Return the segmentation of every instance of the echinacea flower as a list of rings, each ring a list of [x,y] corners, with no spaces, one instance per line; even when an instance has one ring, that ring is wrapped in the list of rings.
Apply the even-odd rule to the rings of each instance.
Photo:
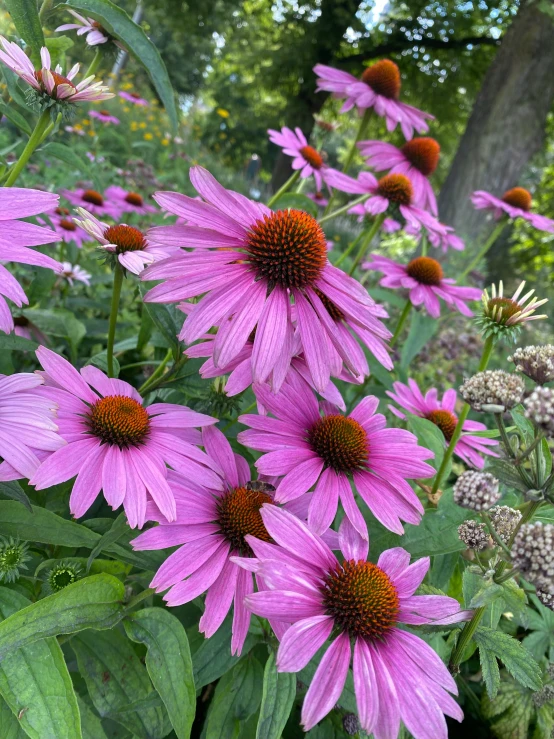
[[[364,397],[348,416],[338,413],[336,408],[324,407],[322,413],[313,391],[301,377],[290,374],[278,394],[273,394],[266,385],[254,385],[255,396],[275,418],[244,414],[238,420],[251,429],[239,433],[238,440],[247,447],[265,453],[255,462],[259,473],[282,478],[276,493],[276,500],[283,503],[295,499],[315,486],[315,491],[309,506],[308,523],[316,533],[324,533],[334,520],[339,500],[352,524],[365,539],[368,535],[366,522],[354,498],[350,480],[375,517],[388,529],[402,535],[404,530],[400,520],[418,525],[423,511],[420,501],[406,480],[410,478],[426,478],[434,474],[434,469],[423,461],[432,457],[432,452],[418,445],[416,437],[408,431],[386,427],[385,416],[376,413],[379,402],[378,398],[371,396]]]
[[[90,280],[92,276],[91,274],[78,265],[73,265],[69,262],[62,262],[63,270],[60,276],[67,281],[72,287],[75,280],[83,283],[88,286],[90,286]]]
[[[77,29],[77,36],[85,35],[86,39],[86,43],[90,46],[95,46],[113,40],[109,33],[103,28],[99,22],[91,18],[87,18],[82,16],[73,10],[67,9],[70,14],[79,22],[64,24],[56,28],[55,32]]]
[[[47,216],[55,231],[65,243],[73,243],[80,249],[83,243],[89,239],[88,234],[82,229],[78,225],[72,217],[68,209],[63,207],[56,207],[54,210],[45,214]],[[41,223],[45,223],[42,219],[38,219]]]
[[[62,267],[59,262],[44,254],[28,247],[38,246],[60,241],[59,235],[54,230],[16,219],[29,217],[50,211],[58,205],[59,198],[56,194],[25,188],[0,188],[0,263],[11,262],[39,266],[60,272]],[[18,307],[28,304],[28,300],[20,284],[4,265],[0,264],[0,330],[7,334],[14,330],[13,318],[5,298],[9,299]]]
[[[415,130],[421,133],[428,131],[427,120],[434,120],[434,116],[399,101],[401,82],[399,67],[390,60],[381,60],[366,68],[359,79],[348,73],[319,63],[313,68],[317,76],[317,91],[330,91],[335,98],[347,98],[340,112],[346,112],[356,106],[361,113],[371,107],[380,116],[385,118],[388,131],[393,131],[399,123],[406,140],[411,139]]]
[[[254,590],[252,573],[236,565],[232,560],[233,556],[248,557],[253,555],[247,540],[250,536],[267,543],[271,540],[265,528],[260,513],[262,505],[274,505],[274,486],[259,482],[250,482],[250,469],[246,460],[234,452],[222,432],[213,426],[202,431],[202,444],[220,470],[222,484],[217,490],[199,486],[179,472],[169,471],[168,480],[177,502],[177,515],[174,523],[168,523],[151,507],[151,517],[161,524],[141,534],[130,543],[135,550],[155,550],[176,546],[180,547],[167,558],[154,577],[150,585],[159,592],[169,590],[163,597],[169,606],[178,606],[190,601],[207,591],[204,613],[199,623],[199,629],[208,639],[215,633],[234,603],[231,649],[232,654],[240,654],[250,625],[250,612],[244,607],[244,598]],[[296,515],[301,515],[306,506],[302,500],[288,506]]]
[[[424,209],[428,209],[436,217],[438,213],[438,209],[435,195],[428,178],[435,171],[439,161],[440,147],[435,139],[426,137],[412,138],[399,148],[387,142],[372,140],[358,142],[358,147],[366,160],[366,164],[377,171],[389,170],[391,174],[397,173],[408,176],[413,186],[414,194],[414,204]]]
[[[453,389],[446,390],[441,401],[438,397],[438,391],[432,387],[424,396],[414,379],[408,379],[408,385],[398,382],[393,383],[393,392],[387,390],[387,395],[399,406],[412,414],[430,421],[436,425],[442,432],[445,438],[445,447],[449,444],[459,419],[454,411],[456,406],[457,392]],[[482,423],[466,419],[462,428],[462,434],[454,449],[455,454],[468,464],[480,469],[484,467],[485,461],[482,455],[497,456],[489,447],[496,446],[498,442],[492,439],[472,435],[472,432],[486,431],[486,426]],[[389,405],[391,412],[398,417],[404,419],[406,415],[395,406]]]
[[[301,179],[305,179],[313,175],[317,190],[321,190],[324,182],[326,182],[326,173],[331,170],[326,164],[324,159],[320,152],[311,146],[309,144],[301,129],[298,126],[294,131],[287,127],[283,127],[280,132],[272,129],[268,130],[270,141],[282,148],[283,153],[293,158],[292,169],[296,171],[299,170]]]
[[[40,394],[58,404],[57,421],[60,435],[67,444],[47,458],[29,481],[40,491],[76,477],[70,497],[70,511],[75,518],[83,517],[102,489],[106,502],[115,510],[122,504],[131,527],[142,527],[147,519],[147,501],[151,499],[168,522],[176,519],[176,500],[167,480],[167,465],[176,466],[193,481],[218,486],[218,478],[208,457],[196,445],[200,443],[198,428],[216,423],[217,419],[195,412],[184,406],[167,403],[155,403],[145,408],[142,398],[132,386],[121,380],[108,378],[102,371],[89,364],[78,372],[68,361],[45,347],[39,347],[36,354],[45,371],[40,373],[46,383]]]
[[[10,376],[0,375],[0,417],[1,421],[0,436],[0,481],[7,481],[33,477],[43,460],[50,454],[65,446],[65,442],[57,432],[56,413],[57,404],[53,400],[40,395],[36,389],[44,383],[43,379],[34,373],[19,373]]]
[[[264,581],[265,589],[245,596],[245,606],[255,614],[284,625],[276,660],[278,672],[297,672],[303,669],[322,647],[326,647],[304,699],[301,716],[302,727],[308,731],[326,716],[339,701],[352,663],[358,717],[363,730],[377,739],[392,739],[398,735],[401,720],[415,739],[447,739],[448,733],[444,714],[461,721],[464,714],[450,694],[457,694],[457,685],[440,658],[424,640],[398,626],[427,624],[438,625],[458,623],[471,617],[471,612],[461,610],[455,598],[441,595],[414,595],[431,565],[428,556],[410,564],[410,554],[400,547],[383,551],[376,564],[367,560],[368,545],[345,518],[340,526],[339,539],[342,556],[339,560],[322,539],[311,532],[305,524],[286,511],[270,505],[262,505],[261,518],[268,534],[278,546],[270,546],[250,536],[246,538],[256,557],[253,563],[237,558],[236,562],[252,570]]]
[[[62,190],[61,194],[68,202],[77,207],[85,208],[96,216],[108,216],[114,218],[118,217],[119,209],[114,206],[114,204],[109,202],[102,194],[95,190],[91,189],[78,188],[72,191],[70,190]]]
[[[328,307],[332,304],[351,322],[363,328],[379,348],[377,359],[391,364],[382,339],[388,335],[378,319],[383,313],[360,283],[330,264],[327,257],[327,239],[317,221],[307,213],[294,209],[276,211],[223,188],[206,169],[197,166],[190,169],[191,180],[204,202],[178,193],[159,192],[154,199],[167,211],[185,219],[189,223],[153,228],[148,233],[159,244],[195,248],[191,253],[184,251],[146,270],[141,279],[164,281],[146,293],[145,301],[171,303],[204,295],[187,316],[179,337],[188,345],[201,338],[211,326],[219,326],[214,351],[214,364],[224,368],[240,353],[252,332],[256,330],[252,355],[252,369],[254,382],[265,382],[284,352],[289,353],[292,321],[291,299],[294,299],[295,321],[299,333],[301,348],[317,390],[322,392],[328,384],[336,354],[340,356],[346,368],[356,376],[356,359],[351,352],[351,343],[345,344]],[[330,342],[334,353],[327,350]]]
[[[478,300],[481,296],[481,289],[457,286],[454,279],[445,278],[441,264],[433,258],[425,256],[415,257],[406,266],[381,255],[371,254],[371,261],[361,264],[364,269],[379,271],[385,275],[378,283],[384,287],[395,289],[402,288],[409,290],[409,299],[414,306],[423,305],[432,317],[437,318],[440,314],[440,298],[448,305],[458,310],[461,314],[469,317],[473,315],[466,301]]]
[[[113,115],[107,110],[92,110],[88,113],[90,117],[96,119],[105,124],[110,124],[119,125],[120,121],[117,117]]]
[[[36,70],[30,60],[16,43],[10,42],[0,35],[0,43],[4,49],[0,51],[0,58],[9,68],[30,85],[36,94],[34,102],[42,106],[51,107],[54,101],[59,103],[98,102],[112,98],[114,94],[109,92],[109,88],[100,81],[95,82],[93,74],[77,84],[72,83],[79,70],[80,64],[75,64],[65,78],[59,65],[51,71],[51,59],[49,51],[45,46],[41,50],[41,60],[42,66],[40,70]]]
[[[122,98],[133,104],[141,106],[149,106],[149,102],[145,99],[140,96],[140,94],[133,92],[130,93],[125,91],[121,91],[117,94]]]
[[[175,247],[158,245],[146,237],[138,228],[125,224],[109,225],[99,220],[83,208],[78,208],[77,213],[81,217],[75,220],[88,234],[98,241],[101,249],[105,250],[107,255],[112,255],[122,267],[137,275],[143,271],[146,265],[165,259],[175,253]]]
[[[482,312],[478,317],[477,322],[483,331],[485,336],[500,336],[509,337],[514,341],[517,337],[523,324],[535,320],[541,320],[547,318],[547,314],[534,315],[535,311],[549,300],[547,299],[538,300],[536,296],[532,297],[535,292],[534,288],[521,296],[526,283],[523,280],[511,298],[504,297],[504,282],[500,281],[498,289],[494,283],[491,287],[491,297],[486,289],[481,295],[482,303]]]
[[[531,212],[532,204],[532,197],[529,191],[521,187],[514,187],[503,194],[502,198],[498,198],[485,191],[477,191],[472,194],[471,199],[475,209],[482,209],[491,211],[496,221],[503,216],[507,216],[511,219],[522,218],[527,221],[538,230],[554,233],[554,221],[544,216]]]
[[[307,193],[307,197],[309,197],[314,202],[321,207],[324,208],[328,205],[328,199],[323,192],[318,190],[319,191]]]
[[[32,322],[25,315],[22,315],[13,317],[14,325],[14,334],[21,337],[43,345],[48,345],[49,341],[43,332]]]
[[[138,193],[132,191],[128,191],[116,185],[112,185],[107,188],[105,192],[105,197],[112,203],[116,204],[119,208],[121,213],[137,213],[144,215],[157,212],[155,207],[145,202],[143,197]]]

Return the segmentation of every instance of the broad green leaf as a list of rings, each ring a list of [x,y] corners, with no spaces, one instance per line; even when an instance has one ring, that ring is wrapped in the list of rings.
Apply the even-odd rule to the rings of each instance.
[[[174,352],[179,351],[179,342],[177,336],[179,333],[184,319],[181,313],[173,305],[169,305],[145,302],[144,305],[153,322]],[[148,289],[143,283],[140,287],[141,296],[144,297]]]
[[[106,733],[104,732],[100,718],[97,716],[89,705],[81,696],[77,695],[77,700],[81,717],[81,727],[83,739],[107,739]]]
[[[433,423],[427,419],[421,418],[412,414],[405,413],[409,429],[416,435],[419,444],[433,452],[435,456],[433,459],[428,460],[431,465],[437,469],[439,468],[443,458],[445,449],[445,439],[443,434],[439,428]],[[448,469],[442,479],[447,480],[450,470]]]
[[[120,539],[128,528],[127,520],[124,512],[122,512],[114,521],[109,531],[104,534],[92,550],[87,560],[86,569],[87,573],[89,572],[92,564],[97,556],[106,548]]]
[[[5,0],[5,4],[18,33],[25,43],[30,47],[32,60],[36,67],[40,60],[40,53],[41,47],[45,46],[45,42],[41,22],[39,18],[36,0]]]
[[[406,371],[412,361],[422,350],[438,329],[439,321],[420,311],[411,310],[411,322],[408,335],[402,346],[401,353],[400,367]]]
[[[236,739],[240,731],[240,722],[246,720],[257,711],[261,701],[263,676],[262,668],[258,661],[248,654],[228,673],[218,683],[207,719],[206,734],[206,739]]]
[[[489,605],[502,596],[504,591],[502,585],[492,582],[488,582],[482,581],[482,586],[473,597],[468,607],[472,609]]]
[[[481,647],[479,649],[479,655],[482,672],[483,680],[485,684],[488,695],[492,700],[497,694],[500,683],[500,674],[497,661],[495,655],[490,651]]]
[[[29,736],[22,729],[19,721],[3,698],[0,697],[0,736],[4,739],[25,739]]]
[[[37,342],[12,334],[6,335],[2,334],[0,337],[0,351],[25,351],[34,352],[39,346]]]
[[[465,546],[458,536],[457,528],[465,520],[471,517],[467,511],[454,504],[452,498],[452,490],[450,489],[443,493],[437,508],[427,510],[419,525],[405,524],[405,533],[400,539],[400,545],[407,549],[415,557],[430,555],[445,554],[463,550]]]
[[[30,113],[32,112],[26,102],[25,96],[19,86],[19,77],[9,68],[3,64],[1,66],[1,70],[7,85],[10,96],[15,103],[24,110],[26,110]]]
[[[288,192],[282,195],[272,206],[273,210],[295,209],[304,211],[317,218],[319,211],[319,206],[311,199],[302,193]]]
[[[60,35],[46,39],[46,46],[50,52],[52,64],[52,68],[55,68],[58,64],[62,66],[63,69],[67,68],[66,59],[66,51],[67,51],[74,46],[74,42],[71,37],[64,35]]]
[[[0,482],[0,495],[2,495],[13,500],[17,501],[22,504],[32,513],[32,508],[30,500],[17,481],[10,481],[8,482]]]
[[[59,8],[70,7],[100,22],[102,26],[113,36],[123,43],[127,50],[143,65],[151,80],[168,114],[172,127],[176,131],[178,126],[177,113],[174,94],[165,65],[155,45],[150,41],[141,27],[134,23],[127,13],[109,0],[72,0]]]
[[[87,162],[78,155],[73,148],[60,143],[50,142],[41,148],[41,152],[43,156],[56,158],[73,168],[81,173],[87,171],[89,167]]]
[[[23,311],[24,316],[33,323],[43,332],[48,335],[66,338],[75,350],[86,334],[86,326],[80,321],[69,310],[61,309],[28,309]]]
[[[124,585],[120,581],[111,575],[101,574],[85,578],[68,586],[61,591],[32,604],[8,617],[0,625],[0,660],[13,651],[43,638],[63,634],[71,634],[88,628],[101,629],[109,628],[119,621],[123,614]]]
[[[127,634],[133,641],[145,644],[147,648],[146,665],[148,673],[166,708],[175,733],[179,739],[185,739],[189,737],[195,714],[196,699],[191,656],[186,632],[179,620],[168,611],[160,608],[145,608],[134,613],[123,622]]]
[[[492,474],[496,477],[505,485],[509,488],[518,490],[524,493],[527,489],[527,485],[523,482],[516,469],[513,465],[505,460],[493,458],[489,457],[487,460],[486,471]]]
[[[526,418],[523,411],[523,407],[519,405],[510,412],[514,423],[520,432],[526,444],[530,444],[533,442],[535,433],[533,424]]]
[[[33,130],[26,120],[12,105],[8,105],[0,101],[0,112],[22,131],[30,136]]]
[[[502,680],[498,693],[494,700],[490,700],[486,692],[483,694],[482,709],[484,717],[491,720],[492,733],[499,739],[529,739],[529,725],[533,715],[533,707],[532,692],[511,681],[509,682]]]
[[[162,706],[153,706],[148,702],[152,698],[158,698],[147,673],[146,669],[137,656],[131,644],[119,630],[101,632],[85,631],[72,639],[71,644],[76,656],[79,670],[86,683],[89,694],[98,713],[103,717],[109,717],[127,728],[135,735],[144,739],[155,739],[163,737],[164,712]],[[136,709],[130,708],[130,704],[137,704]],[[146,705],[141,703],[147,699]]]
[[[285,726],[292,709],[296,695],[296,675],[291,673],[277,672],[275,655],[272,651],[264,667],[263,687],[261,704],[256,733],[256,739],[280,739]]]
[[[60,646],[55,638],[50,637],[30,644],[6,655],[0,663],[0,693],[15,715],[20,715],[19,725],[31,739],[81,739],[81,725],[75,692]],[[16,591],[1,586],[0,591],[0,616],[5,624],[5,619],[15,617],[30,605],[30,601]],[[0,736],[4,739],[6,735],[0,730]]]
[[[379,287],[372,287],[368,289],[368,293],[377,301],[383,303],[388,303],[401,309],[405,307],[406,300],[395,291]]]
[[[542,683],[540,668],[531,655],[516,639],[501,631],[480,626],[475,632],[474,638],[480,649],[484,649],[489,651],[502,661],[508,671],[520,684],[533,690],[540,690]]]

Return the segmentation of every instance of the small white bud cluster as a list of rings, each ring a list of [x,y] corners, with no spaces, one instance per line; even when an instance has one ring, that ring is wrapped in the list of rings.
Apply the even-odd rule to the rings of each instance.
[[[549,344],[541,346],[529,346],[516,349],[511,357],[508,357],[509,361],[513,361],[515,365],[516,370],[524,374],[538,384],[541,385],[554,380],[554,345]]]
[[[524,402],[525,412],[525,416],[545,432],[548,436],[554,436],[554,391],[550,388],[537,386],[528,398]]]
[[[494,529],[502,541],[507,545],[522,516],[520,512],[508,506],[495,506],[489,510],[489,516]]]
[[[536,586],[537,590],[541,590],[550,595],[554,595],[554,525],[537,522],[531,524],[524,524],[516,536],[512,549],[512,563],[519,568],[524,577]]]
[[[464,382],[460,389],[461,397],[475,410],[489,412],[501,413],[512,408],[522,401],[525,390],[524,381],[517,375],[508,373],[502,370],[491,370],[478,373]]]
[[[466,520],[458,528],[458,535],[461,541],[465,544],[468,549],[472,549],[476,551],[481,551],[487,548],[490,543],[490,537],[487,531],[485,524],[480,524],[473,520]]]
[[[541,603],[545,606],[554,611],[554,595],[545,591],[538,589],[536,594]]]
[[[462,507],[477,511],[486,511],[498,501],[500,497],[499,488],[499,482],[492,474],[478,471],[468,470],[461,475],[456,482],[453,493],[454,502]]]

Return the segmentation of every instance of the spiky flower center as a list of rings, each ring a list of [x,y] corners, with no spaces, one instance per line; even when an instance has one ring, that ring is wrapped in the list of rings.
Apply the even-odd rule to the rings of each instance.
[[[409,262],[406,269],[408,275],[421,284],[431,286],[439,286],[443,277],[443,271],[439,262],[432,258],[420,256],[414,259]]]
[[[324,460],[325,464],[338,472],[352,472],[364,468],[368,459],[367,436],[362,426],[352,418],[337,414],[335,415],[328,415],[320,419],[309,429],[307,437],[308,442],[319,457]]]
[[[130,92],[132,93],[129,93],[131,97],[138,100],[139,99],[141,99],[141,95],[135,92]]]
[[[501,199],[509,205],[520,209],[524,211],[530,211],[532,204],[532,197],[529,191],[521,187],[515,187],[505,192]]]
[[[144,202],[142,197],[140,194],[133,192],[128,192],[124,200],[129,204],[134,205],[132,206],[142,207]]]
[[[252,490],[245,487],[240,487],[229,490],[217,502],[218,523],[221,532],[230,544],[233,550],[240,552],[244,556],[253,556],[253,552],[244,538],[249,535],[266,542],[272,541],[263,522],[260,510],[263,504],[273,504],[273,499],[269,494],[263,491]]]
[[[248,261],[257,274],[257,278],[267,280],[270,286],[280,286],[286,288],[302,288],[312,284],[321,276],[327,260],[327,249],[325,235],[320,225],[311,215],[299,210],[291,209],[276,211],[256,222],[251,228],[247,243]]]
[[[390,60],[382,60],[366,68],[362,75],[362,81],[366,83],[376,93],[386,98],[395,100],[398,99],[401,87],[401,81],[399,68],[395,63]]]
[[[68,79],[57,72],[50,70],[50,74],[52,75],[54,82],[54,86],[51,93],[46,93],[55,97],[57,91],[58,85],[67,85],[71,87],[75,93],[77,89],[73,83]],[[34,74],[35,78],[41,86],[43,92],[47,92],[45,84],[43,79],[43,75],[42,70],[35,70]]]
[[[81,570],[80,566],[75,564],[62,562],[52,568],[48,575],[47,581],[50,587],[53,592],[58,592],[77,581],[80,578]]]
[[[333,617],[335,624],[354,638],[359,637],[372,641],[384,638],[387,632],[395,625],[400,607],[397,590],[390,578],[381,568],[371,562],[348,560],[327,575],[323,587],[323,604],[328,614]]]
[[[103,109],[99,111],[102,116],[106,116],[107,117],[111,116],[110,112],[107,110],[105,109]]]
[[[426,137],[422,137],[412,139],[404,144],[401,149],[402,152],[409,162],[425,176],[429,176],[435,171],[438,164],[440,152],[440,146],[437,141],[432,138]]]
[[[442,432],[447,442],[450,442],[458,421],[457,417],[452,412],[445,410],[439,409],[431,412],[425,417],[436,425]]]
[[[400,205],[410,205],[413,197],[413,189],[410,181],[405,175],[399,174],[390,174],[381,178],[378,182],[377,194],[387,199],[391,202]]]
[[[145,238],[141,231],[131,226],[124,224],[120,224],[115,226],[111,226],[104,231],[103,237],[111,243],[116,245],[116,253],[119,254],[131,251],[135,251],[144,250],[147,246]]]
[[[317,150],[312,147],[308,145],[301,148],[300,152],[304,159],[315,169],[319,170],[323,166],[324,162],[322,157]]]
[[[319,298],[322,303],[330,316],[336,321],[341,321],[345,318],[344,314],[338,306],[332,301],[322,292],[318,289],[314,287],[314,291]]]
[[[70,213],[69,209],[68,209],[64,207],[57,207],[54,212],[58,215],[61,216],[68,216]]]
[[[497,323],[502,324],[506,324],[510,318],[522,311],[522,307],[516,301],[509,298],[501,297],[490,298],[487,304],[487,314]]]
[[[59,226],[65,230],[68,231],[72,231],[70,232],[76,231],[77,227],[75,223],[74,224],[71,220],[64,218],[59,221]]]
[[[98,206],[102,206],[104,202],[104,198],[101,194],[94,190],[85,190],[82,196],[82,200],[88,203]]]
[[[87,421],[90,431],[105,443],[123,448],[140,445],[148,435],[150,426],[149,417],[146,409],[135,399],[121,395],[105,396],[90,407]]]

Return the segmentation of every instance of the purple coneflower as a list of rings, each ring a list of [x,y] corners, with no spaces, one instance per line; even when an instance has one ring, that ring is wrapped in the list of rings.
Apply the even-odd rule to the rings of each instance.
[[[158,402],[145,408],[142,398],[132,386],[121,380],[108,378],[103,372],[89,364],[79,372],[65,359],[42,346],[35,353],[45,371],[40,373],[46,382],[41,394],[58,405],[57,421],[60,435],[67,444],[49,457],[34,474],[31,482],[39,491],[76,477],[70,497],[70,510],[75,519],[83,516],[102,490],[107,503],[114,509],[123,505],[130,527],[142,527],[147,519],[147,502],[150,497],[166,519],[172,522],[176,516],[175,497],[167,481],[167,465],[176,466],[194,482],[206,480],[218,487],[218,476],[212,471],[210,459],[195,446],[200,442],[200,434],[196,428],[216,423],[217,419],[195,412],[184,406]]]
[[[327,387],[335,357],[328,351],[329,341],[347,369],[356,375],[355,359],[351,354],[351,342],[345,343],[333,314],[338,312],[372,348],[378,360],[390,368],[391,364],[384,342],[390,335],[378,319],[385,314],[359,283],[328,262],[326,237],[318,222],[307,213],[293,209],[274,211],[237,193],[225,190],[204,168],[194,167],[190,170],[191,181],[206,202],[173,192],[158,192],[154,198],[164,209],[189,221],[186,225],[161,226],[150,230],[151,237],[161,244],[193,247],[194,251],[181,253],[145,270],[143,279],[164,281],[146,294],[146,301],[170,303],[205,295],[192,307],[179,336],[187,345],[202,337],[210,327],[219,326],[214,351],[214,364],[225,368],[240,352],[256,328],[252,358],[253,377],[256,382],[265,382],[287,347],[293,318],[290,299],[294,299],[294,320],[298,328],[302,350],[317,389],[322,392]]]
[[[119,125],[120,121],[117,117],[113,115],[107,110],[92,110],[88,113],[90,117],[96,119],[105,124],[110,124]]]
[[[554,233],[554,221],[544,216],[531,212],[532,202],[532,197],[530,192],[524,188],[520,187],[514,187],[504,193],[501,199],[496,197],[485,191],[477,191],[472,194],[471,199],[475,208],[487,210],[491,211],[496,221],[504,215],[512,219],[518,218],[522,218],[530,223],[534,227],[544,232]]]
[[[270,546],[249,536],[245,538],[257,558],[253,561],[236,558],[237,563],[254,571],[263,581],[266,589],[246,596],[245,606],[258,616],[282,623],[284,629],[277,655],[277,669],[281,672],[298,672],[306,666],[321,647],[327,645],[304,699],[301,717],[303,728],[308,731],[326,716],[340,699],[351,662],[359,720],[364,731],[378,739],[397,737],[402,720],[415,739],[447,739],[448,733],[444,714],[461,721],[464,714],[450,694],[457,694],[457,685],[440,658],[426,642],[398,625],[450,624],[471,618],[471,612],[461,610],[455,598],[438,595],[414,595],[428,570],[430,562],[428,556],[410,564],[410,554],[400,547],[383,551],[376,564],[368,561],[368,545],[345,518],[339,529],[339,542],[343,557],[339,560],[321,538],[313,534],[303,522],[276,506],[262,505],[261,516],[265,529],[277,546]]]
[[[449,444],[458,422],[458,416],[454,413],[457,399],[457,392],[453,389],[446,390],[441,401],[438,397],[438,391],[432,387],[424,396],[414,380],[408,379],[408,385],[398,382],[393,383],[393,392],[387,390],[387,395],[400,407],[415,415],[428,420],[435,424],[442,432],[445,438],[445,447]],[[471,432],[486,431],[486,426],[478,421],[465,420],[462,430],[462,435],[456,445],[454,453],[468,464],[480,469],[484,467],[485,461],[482,455],[497,456],[493,451],[488,448],[499,444],[495,440],[471,435]],[[389,405],[390,411],[400,418],[405,418],[405,414],[395,406]]]
[[[78,265],[73,265],[69,262],[62,262],[63,270],[60,276],[67,281],[71,287],[73,286],[75,281],[81,282],[90,287],[90,280],[92,275]]]
[[[55,29],[55,32],[77,29],[77,36],[85,35],[87,45],[94,46],[108,42],[111,38],[107,31],[105,31],[99,22],[91,18],[87,18],[82,16],[73,10],[69,9],[67,10],[79,23],[74,23],[64,24]]]
[[[149,106],[149,102],[145,99],[140,96],[140,94],[134,92],[130,93],[125,91],[121,91],[117,94],[122,98],[133,104],[141,106]]]
[[[362,268],[382,272],[385,276],[380,280],[379,284],[385,287],[394,289],[403,288],[409,290],[409,300],[415,306],[423,305],[432,317],[437,318],[440,314],[440,297],[448,305],[457,309],[461,314],[469,317],[473,315],[466,302],[480,299],[481,293],[480,289],[455,285],[455,279],[445,278],[441,264],[433,258],[425,256],[415,257],[406,266],[386,257],[376,254],[371,254],[371,261],[363,263]]]
[[[74,206],[84,208],[98,217],[107,216],[117,218],[119,214],[119,209],[114,204],[109,202],[102,194],[97,191],[92,189],[77,188],[74,190],[62,190],[61,195]]]
[[[309,145],[307,140],[301,129],[298,126],[294,131],[287,127],[283,127],[280,131],[269,129],[268,132],[270,141],[283,149],[283,153],[289,156],[293,157],[292,170],[300,170],[300,176],[303,180],[313,175],[315,182],[318,191],[322,189],[323,183],[327,181],[326,175],[331,170],[326,164],[323,157],[316,149]]]
[[[90,239],[88,235],[83,229],[81,229],[70,214],[70,211],[66,208],[57,206],[53,211],[44,214],[47,216],[55,231],[65,243],[73,243],[80,249],[83,243]],[[40,222],[45,223],[42,219],[38,219]]]
[[[324,533],[334,520],[340,499],[348,518],[361,535],[367,538],[367,525],[354,497],[350,480],[373,514],[385,527],[399,534],[404,532],[401,520],[418,525],[423,511],[421,503],[407,482],[408,478],[426,478],[434,475],[434,469],[423,461],[432,457],[433,453],[418,445],[415,435],[402,429],[386,428],[385,416],[375,413],[380,400],[372,396],[364,397],[348,416],[338,413],[335,407],[323,406],[323,413],[311,388],[298,376],[290,374],[278,394],[273,394],[266,385],[254,385],[255,396],[275,418],[244,414],[238,420],[251,428],[238,434],[238,440],[248,447],[265,453],[255,462],[259,474],[282,477],[276,496],[278,503],[293,500],[316,486],[309,506],[308,523],[315,532]]]
[[[157,209],[153,206],[145,202],[143,197],[138,193],[132,191],[128,191],[116,185],[112,185],[107,188],[105,192],[105,197],[111,202],[118,205],[121,213],[138,213],[142,215],[156,213]]]

